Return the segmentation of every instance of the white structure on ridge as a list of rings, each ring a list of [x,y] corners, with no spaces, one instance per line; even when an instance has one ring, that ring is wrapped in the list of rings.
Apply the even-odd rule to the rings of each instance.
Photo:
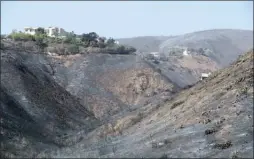
[[[160,56],[158,52],[152,52],[149,54],[156,58],[159,58]]]
[[[184,56],[188,56],[189,54],[187,49],[185,50],[184,50],[183,54]]]
[[[37,28],[38,30],[38,27],[25,27],[24,29],[24,33],[32,35],[35,35],[36,31]]]
[[[48,36],[53,37],[58,36],[62,37],[66,35],[67,32],[62,28],[56,27],[46,27],[48,28],[43,28]],[[38,27],[25,27],[24,29],[24,33],[32,35],[35,35],[36,33],[36,29],[40,28]]]
[[[208,73],[202,73],[201,76],[201,80],[208,78],[211,74],[210,72]]]

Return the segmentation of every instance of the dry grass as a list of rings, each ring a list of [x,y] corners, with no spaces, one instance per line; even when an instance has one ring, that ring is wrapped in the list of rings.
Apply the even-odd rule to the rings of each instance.
[[[220,125],[224,122],[224,125],[228,121],[235,120],[233,119],[236,115],[236,108],[231,105],[240,100],[239,96],[243,95],[252,96],[253,92],[253,53],[248,53],[244,55],[240,61],[239,60],[240,64],[236,63],[229,67],[221,70],[213,74],[214,77],[209,77],[206,82],[200,82],[193,86],[192,88],[181,91],[172,101],[165,103],[158,111],[164,116],[156,116],[157,112],[153,114],[154,120],[159,121],[164,121],[163,117],[167,117],[167,124],[173,125],[178,128],[182,125],[186,126],[194,124],[201,124],[216,123],[216,121],[219,121]],[[219,139],[224,137],[220,135],[222,130],[218,130],[220,133],[216,133]],[[209,134],[216,132],[210,130],[205,133]],[[202,115],[203,111],[207,113],[207,116]],[[230,132],[232,130],[228,130],[222,134]],[[233,82],[237,79],[237,84]],[[224,118],[224,120],[219,119]]]
[[[188,68],[192,70],[200,70],[201,67],[203,71],[207,70],[212,71],[214,71],[218,69],[219,68],[217,64],[215,62],[204,56],[198,55],[200,56],[195,56],[195,55],[193,56],[185,56],[181,59],[178,60],[178,61],[182,67],[183,66],[184,68]]]
[[[140,122],[143,117],[142,113],[139,113],[133,116],[128,116],[122,119],[119,119],[114,127],[114,130],[117,132],[121,132],[125,129],[126,129],[131,126],[136,124],[136,123]]]
[[[151,68],[145,66],[145,68],[139,68],[135,67],[124,70],[110,70],[106,72],[98,79],[101,84],[108,90],[112,92],[120,98],[120,100],[126,104],[139,104],[140,100],[141,99],[152,90],[152,91],[156,90],[160,90],[158,93],[168,90],[169,90],[170,93],[173,89],[173,86],[163,79],[161,75],[156,75],[157,73]]]
[[[129,128],[129,127],[134,125],[142,120],[143,116],[143,114],[141,113],[136,113],[138,114],[134,115],[127,116],[118,120],[117,120],[115,124],[109,124],[105,126],[104,124],[103,130],[99,133],[100,138],[101,137],[104,137],[110,135],[119,135],[119,134],[121,135],[125,129]]]

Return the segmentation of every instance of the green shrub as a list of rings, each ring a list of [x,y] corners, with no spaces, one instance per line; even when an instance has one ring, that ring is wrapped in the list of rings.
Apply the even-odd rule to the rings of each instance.
[[[36,35],[46,35],[46,33],[44,29],[44,28],[39,27],[39,28],[35,30]]]
[[[28,34],[22,33],[13,33],[8,36],[8,37],[16,41],[33,41],[34,40],[34,36]]]
[[[121,54],[121,53],[124,54],[126,50],[124,46],[120,46],[116,48],[116,51]]]
[[[34,36],[35,40],[35,44],[42,50],[40,51],[44,51],[44,50],[48,45],[47,41],[46,36],[45,36],[41,34],[37,35]]]
[[[105,44],[106,38],[104,37],[99,37],[98,40],[98,47],[101,48],[105,48],[106,46],[106,42]]]
[[[115,45],[115,40],[113,38],[109,38],[106,43],[107,46],[112,47]]]
[[[60,38],[54,38],[54,43],[60,44],[61,42],[62,44],[64,39]]]
[[[92,47],[98,47],[99,46],[97,41],[90,41],[89,46]]]
[[[73,42],[73,38],[69,36],[68,36],[62,40],[64,41],[62,42],[67,43],[72,43]]]
[[[47,52],[53,53],[57,53],[57,51],[56,47],[55,47],[49,46],[51,47],[47,47]]]
[[[50,44],[59,44],[63,42],[63,39],[55,37],[48,37],[46,38],[49,45]]]
[[[133,47],[129,47],[131,46],[127,47],[126,46],[126,50],[128,53],[132,53],[136,52],[136,49]]]
[[[68,49],[67,49],[70,54],[74,54],[79,53],[79,46],[75,44],[73,44],[69,46]]]
[[[116,45],[112,47],[107,46],[106,48],[101,51],[103,52],[113,54],[128,54],[133,53],[133,52],[135,49],[131,47],[127,47],[122,45]]]
[[[67,54],[66,47],[62,46],[57,46],[56,49],[56,53],[60,55],[66,55]]]
[[[30,44],[28,47],[21,46],[23,47],[27,50],[31,49],[32,50],[36,47],[39,48],[39,51],[44,51],[47,47],[47,51],[51,52],[55,52],[62,55],[69,54],[74,54],[82,52],[83,53],[98,53],[121,54],[128,54],[133,53],[137,50],[136,49],[132,47],[120,45],[116,44],[114,39],[109,37],[108,41],[105,37],[99,37],[98,33],[92,32],[91,32],[87,34],[77,35],[73,33],[75,32],[68,33],[65,38],[53,37],[48,37],[46,34],[45,30],[42,28],[38,28],[35,35],[32,35],[15,31],[8,36],[10,38],[14,40],[14,41],[29,42],[33,42],[34,46],[33,48]],[[62,44],[59,48],[58,44]]]

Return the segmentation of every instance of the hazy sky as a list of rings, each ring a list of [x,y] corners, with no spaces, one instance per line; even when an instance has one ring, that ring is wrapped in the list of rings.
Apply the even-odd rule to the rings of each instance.
[[[225,28],[230,29],[244,29],[253,30],[253,2],[227,1],[218,1],[210,2],[206,1],[202,2],[196,1],[182,2],[164,1],[98,1],[94,2],[88,1],[42,1],[38,2],[26,1],[1,1],[1,33],[3,34],[10,33],[14,29],[23,30],[24,27],[29,26],[40,26],[44,27],[51,26],[58,26],[63,28],[67,31],[73,31],[78,34],[90,32],[94,31],[101,36],[111,37],[115,38],[139,36],[168,35],[175,35],[187,33],[200,30]]]

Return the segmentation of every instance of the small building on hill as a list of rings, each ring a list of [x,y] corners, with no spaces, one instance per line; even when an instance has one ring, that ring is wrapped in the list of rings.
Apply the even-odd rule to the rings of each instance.
[[[155,58],[159,58],[160,56],[158,52],[152,52],[149,54]]]
[[[48,36],[52,37],[56,37],[57,36],[62,37],[66,36],[66,32],[67,33],[63,28],[57,27],[46,27],[48,28],[43,28]],[[35,35],[36,33],[36,29],[40,28],[38,27],[25,27],[24,29],[24,33],[32,35]]]
[[[201,75],[201,79],[199,80],[203,80],[207,78],[211,75],[210,71],[209,73],[202,73]]]
[[[32,35],[35,35],[36,31],[37,28],[38,30],[38,27],[25,27],[24,29],[24,33]]]
[[[188,49],[187,49],[183,51],[183,55],[186,56],[190,55],[189,54]]]

